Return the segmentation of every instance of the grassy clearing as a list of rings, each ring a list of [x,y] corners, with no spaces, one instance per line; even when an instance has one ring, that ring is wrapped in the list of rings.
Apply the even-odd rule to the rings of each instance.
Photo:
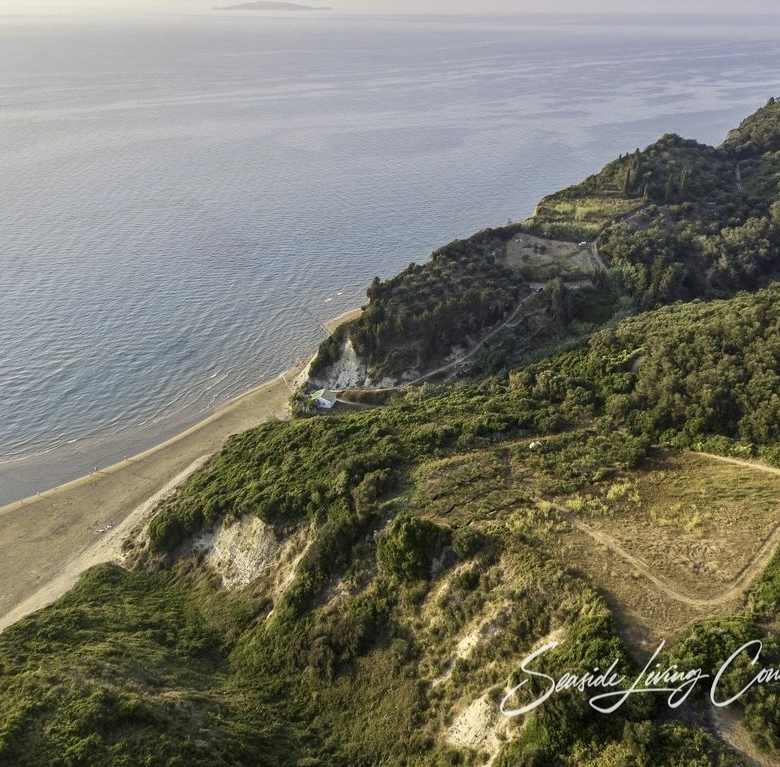
[[[607,195],[587,196],[576,199],[566,199],[562,196],[555,195],[542,202],[539,207],[539,212],[553,216],[554,219],[593,223],[605,223],[617,217],[625,217],[639,208],[644,204],[642,200]]]
[[[728,592],[729,586],[749,566],[756,554],[780,521],[780,476],[720,461],[694,453],[670,453],[657,456],[643,469],[602,484],[591,491],[557,498],[559,502],[641,561],[673,590],[693,598],[710,599]],[[694,619],[726,614],[737,607],[736,603],[697,609],[666,596],[621,558],[580,531],[569,530],[557,538],[564,557],[609,597],[610,604],[624,619],[625,636],[638,638],[634,648],[650,647],[655,640],[675,638]]]
[[[569,241],[542,238],[526,233],[520,233],[506,244],[506,264],[512,269],[519,272],[527,279],[533,282],[544,282],[556,276],[571,280],[581,280],[586,278],[592,273],[595,263],[589,248]]]
[[[452,458],[427,462],[416,469],[413,478],[415,490],[412,496],[412,506],[425,516],[435,517],[454,526],[503,515],[528,499],[526,485],[521,481],[522,477],[512,473],[506,450],[487,450],[464,454]]]

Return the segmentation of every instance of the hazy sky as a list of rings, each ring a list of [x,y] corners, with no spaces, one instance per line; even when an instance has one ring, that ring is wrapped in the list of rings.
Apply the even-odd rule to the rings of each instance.
[[[693,13],[780,14],[777,0],[656,0],[539,0],[297,0],[312,5],[328,5],[339,11],[351,13],[394,12],[426,13],[449,12],[480,14],[495,12],[550,12],[573,13],[593,12],[668,13]],[[140,12],[146,13],[207,12],[215,5],[230,5],[244,0],[0,0],[0,16],[7,13],[17,14],[36,13],[50,14]]]

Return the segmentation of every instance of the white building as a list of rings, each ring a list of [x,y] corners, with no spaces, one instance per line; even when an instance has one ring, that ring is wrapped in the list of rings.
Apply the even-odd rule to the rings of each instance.
[[[337,397],[336,393],[328,389],[320,389],[311,395],[310,400],[314,402],[317,407],[327,409],[332,408],[336,401]]]

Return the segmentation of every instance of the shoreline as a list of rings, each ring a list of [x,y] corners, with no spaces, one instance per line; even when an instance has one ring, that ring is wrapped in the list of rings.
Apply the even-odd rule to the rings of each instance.
[[[206,418],[177,435],[151,448],[108,467],[0,508],[0,632],[21,618],[49,604],[70,589],[86,569],[100,563],[121,560],[122,541],[151,511],[161,498],[173,491],[220,449],[229,436],[245,431],[271,419],[289,417],[288,402],[292,390],[290,382],[301,376],[309,364],[308,360],[275,378],[263,383],[228,402]],[[360,314],[362,309],[352,309],[324,323],[327,333]]]

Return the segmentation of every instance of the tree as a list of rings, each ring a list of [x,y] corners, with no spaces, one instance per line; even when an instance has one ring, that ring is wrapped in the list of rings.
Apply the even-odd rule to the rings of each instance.
[[[370,301],[374,301],[378,300],[381,296],[381,290],[382,286],[378,276],[375,276],[367,290],[367,296]]]

